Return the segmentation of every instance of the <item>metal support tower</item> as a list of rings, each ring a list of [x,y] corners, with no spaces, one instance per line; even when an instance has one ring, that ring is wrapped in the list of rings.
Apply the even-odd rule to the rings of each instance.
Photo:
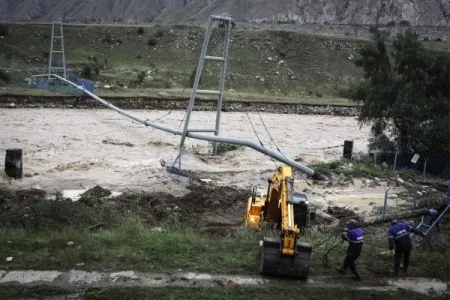
[[[66,65],[65,60],[64,42],[63,29],[63,25],[62,21],[52,21],[52,30],[50,48],[49,54],[48,75],[48,81],[52,80],[51,79],[51,74],[56,74],[60,75],[64,78],[67,79]],[[61,57],[62,61],[62,65],[54,65],[53,60],[55,59],[54,54]]]
[[[223,101],[225,80],[227,68],[228,54],[232,24],[232,21],[230,17],[210,15],[208,24],[197,68],[191,96],[186,114],[186,118],[180,144],[180,150],[178,158],[180,161],[184,150],[184,144],[186,136],[191,132],[213,132],[215,136],[219,135],[221,110]],[[196,97],[199,94],[216,96],[217,98],[215,129],[193,129],[189,128],[189,124]],[[198,86],[203,72],[205,61],[213,61],[221,63],[219,84],[217,90],[209,90],[199,89]],[[224,28],[225,34],[223,43],[222,56],[212,56],[207,54],[211,36],[213,30],[215,25]],[[213,142],[213,155],[217,154],[217,143]],[[179,160],[177,164],[181,165]]]

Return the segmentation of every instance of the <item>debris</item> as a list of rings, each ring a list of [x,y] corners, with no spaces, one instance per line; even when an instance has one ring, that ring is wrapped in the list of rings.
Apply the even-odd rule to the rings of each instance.
[[[101,186],[97,185],[92,188],[81,194],[81,198],[84,198],[93,197],[93,196],[101,198],[102,197],[106,197],[111,195],[111,191],[103,188]]]
[[[69,247],[70,247],[74,246],[74,242],[73,241],[69,241],[65,244]]]
[[[121,142],[114,140],[110,139],[106,139],[102,141],[103,144],[120,145],[126,146],[129,147],[134,147],[134,145],[132,143],[128,142]]]
[[[13,257],[9,256],[11,257],[7,257],[6,260],[7,263],[11,263],[13,261]]]
[[[160,227],[155,227],[150,230],[153,232],[163,232],[163,229]]]

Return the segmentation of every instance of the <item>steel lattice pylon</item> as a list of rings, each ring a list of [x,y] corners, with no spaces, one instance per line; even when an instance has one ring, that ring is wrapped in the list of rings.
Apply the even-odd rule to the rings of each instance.
[[[52,21],[52,31],[51,38],[49,55],[48,72],[48,80],[51,81],[51,74],[57,74],[61,76],[67,80],[67,74],[65,58],[64,44],[63,25],[62,21]],[[54,59],[55,59],[54,55],[60,56],[63,64],[59,66],[54,64]]]

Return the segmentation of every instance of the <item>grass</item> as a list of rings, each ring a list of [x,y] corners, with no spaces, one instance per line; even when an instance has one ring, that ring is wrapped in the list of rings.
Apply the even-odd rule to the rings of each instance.
[[[164,232],[154,232],[137,220],[129,220],[124,224],[115,228],[93,232],[80,230],[68,227],[58,230],[46,229],[35,231],[27,231],[20,229],[2,229],[0,235],[0,243],[5,246],[0,249],[0,257],[12,256],[15,260],[13,264],[0,263],[0,268],[7,269],[66,269],[75,268],[77,264],[84,263],[83,269],[90,270],[114,270],[131,269],[145,271],[163,271],[180,269],[194,271],[221,273],[246,273],[254,271],[255,257],[258,241],[255,233],[243,230],[234,237],[210,237],[201,235],[191,227],[164,227]],[[68,241],[74,242],[74,246],[67,246]]]
[[[100,288],[90,288],[86,290],[83,299],[90,300],[95,300],[106,299],[110,300],[119,299],[121,300],[130,299],[206,299],[217,300],[222,299],[241,300],[248,299],[269,300],[278,298],[283,299],[308,299],[312,300],[321,299],[331,299],[333,298],[342,300],[351,299],[366,299],[373,300],[396,299],[402,300],[445,299],[445,295],[440,297],[424,295],[420,295],[405,291],[393,292],[371,291],[352,289],[336,288],[322,289],[324,288],[288,287],[281,287],[260,287],[256,288],[246,287],[165,287],[156,288],[136,287]],[[36,287],[29,287],[9,285],[0,285],[0,294],[6,299],[17,299],[42,298],[51,296],[57,299],[64,296],[73,297],[77,292],[55,287],[42,286]]]
[[[193,288],[175,287],[153,288],[138,288],[135,287],[131,288],[91,289],[85,295],[85,299],[166,299],[247,299],[269,300],[276,299],[308,299],[312,300],[319,299],[369,299],[373,300],[394,299],[402,299],[407,300],[418,299],[432,299],[432,297],[423,295],[419,295],[408,292],[381,292],[369,291],[346,290],[342,288],[332,289],[326,289],[298,287],[294,288],[290,287],[270,287],[248,288],[237,287],[229,288]]]
[[[268,31],[237,30],[233,34],[233,44],[230,51],[228,75],[226,88],[246,93],[258,98],[294,98],[327,98],[327,104],[337,92],[359,75],[358,68],[347,58],[361,45],[362,41],[336,39],[336,43],[345,43],[345,48],[335,49],[327,46],[332,38],[311,36],[298,33],[279,34]],[[149,72],[148,76],[143,80],[141,88],[179,89],[185,87],[197,65],[205,28],[185,26],[147,26],[142,34],[137,34],[137,27],[121,26],[79,26],[65,25],[64,30],[67,63],[73,73],[79,74],[83,66],[89,62],[88,57],[95,57],[102,67],[98,76],[94,79],[99,85],[132,86],[132,82],[140,72]],[[0,67],[11,72],[18,72],[28,77],[29,70],[47,67],[46,54],[49,50],[51,26],[47,24],[7,24],[10,33],[0,45]],[[207,63],[205,67],[203,83],[207,89],[216,88],[218,84],[218,67],[216,63]],[[219,35],[214,32],[209,49],[211,55],[217,54],[222,47]],[[149,39],[154,39],[156,43],[152,46],[148,45]],[[22,39],[24,35],[30,36],[30,39]],[[126,95],[134,92],[120,91]]]
[[[112,271],[132,269],[138,271],[159,272],[179,270],[225,274],[258,274],[257,258],[260,233],[243,229],[228,237],[209,236],[203,235],[195,227],[184,224],[162,226],[164,232],[155,232],[136,219],[128,219],[125,223],[115,228],[92,231],[66,227],[58,229],[25,230],[21,229],[1,229],[0,234],[0,257],[12,256],[15,260],[9,264],[2,260],[0,264],[0,269],[50,269],[65,270],[76,268],[91,271]],[[315,233],[303,239],[313,243],[313,250],[310,275],[328,275],[334,271],[334,267],[341,264],[345,254],[346,245],[335,239],[334,233]],[[386,251],[386,238],[383,227],[381,235],[367,234],[362,256],[358,260],[358,268],[363,276],[388,276],[393,260],[379,253]],[[447,271],[450,267],[450,260],[447,253],[432,251],[425,249],[413,249],[410,276],[430,276],[449,281],[450,275]],[[332,248],[325,261],[324,255],[328,248]],[[69,241],[73,242],[73,246],[67,246]]]
[[[373,178],[375,177],[382,178],[386,177],[386,172],[380,167],[372,163],[368,163],[357,161],[350,161],[342,159],[329,162],[318,162],[310,164],[310,167],[315,170],[323,173],[328,175],[335,174],[340,174],[344,175],[347,179],[356,178]]]

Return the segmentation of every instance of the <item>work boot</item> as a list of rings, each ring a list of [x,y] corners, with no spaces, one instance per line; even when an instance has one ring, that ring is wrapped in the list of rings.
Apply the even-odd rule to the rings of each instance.
[[[345,269],[338,267],[336,267],[336,271],[341,274],[344,274],[345,273]]]

